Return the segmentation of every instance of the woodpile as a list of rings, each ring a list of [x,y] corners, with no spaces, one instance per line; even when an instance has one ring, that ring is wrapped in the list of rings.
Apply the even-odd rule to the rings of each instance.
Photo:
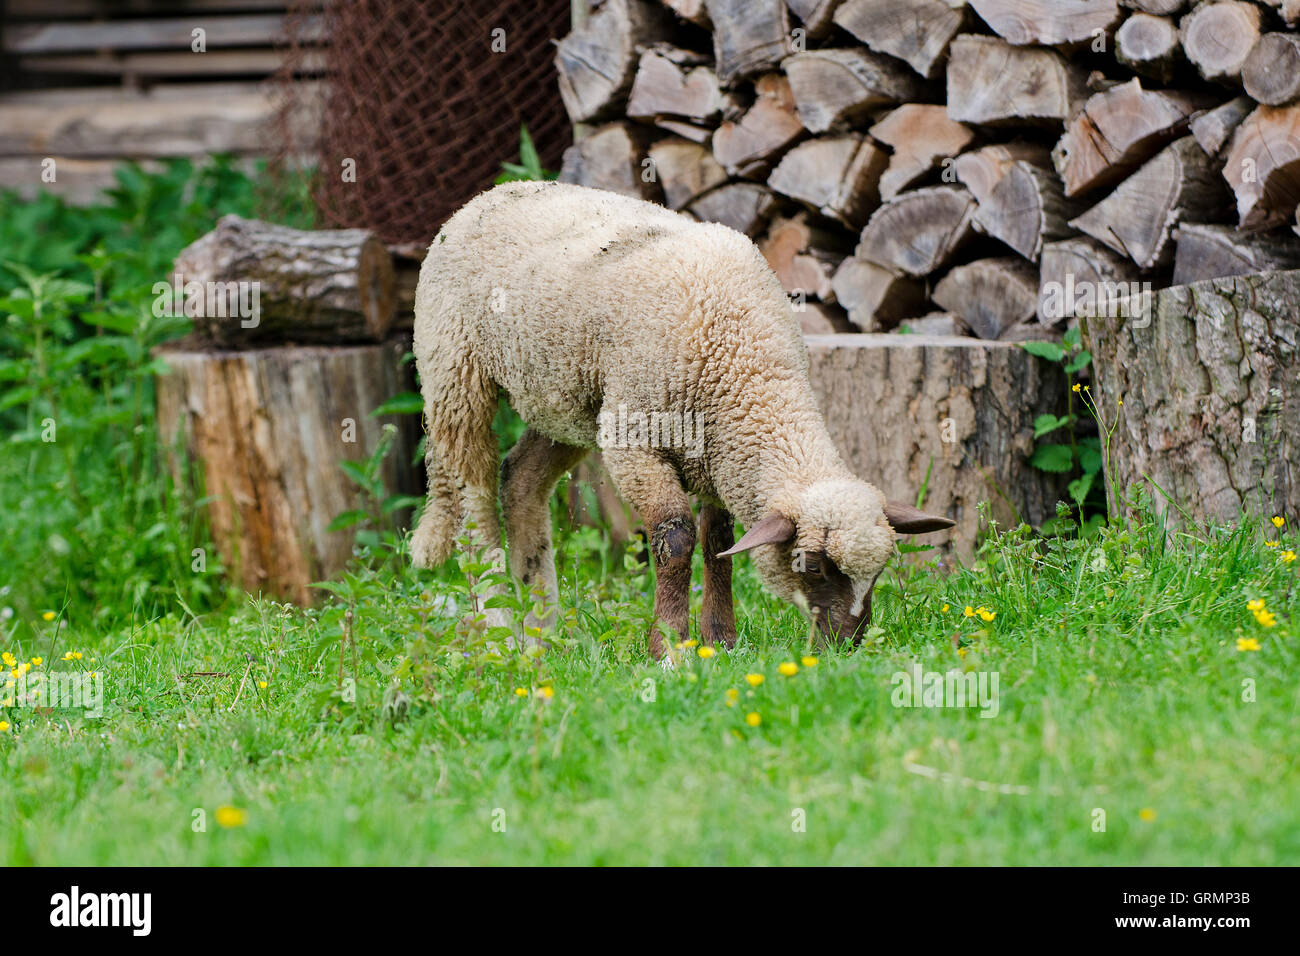
[[[946,330],[1009,342],[1055,333],[1115,297],[1098,294],[1116,283],[1150,284],[1147,289],[1289,265],[1297,261],[1300,186],[1300,4],[1247,0],[603,0],[560,46],[556,64],[571,118],[592,131],[566,154],[562,179],[653,199],[700,220],[722,222],[753,237],[794,299],[807,333]]]

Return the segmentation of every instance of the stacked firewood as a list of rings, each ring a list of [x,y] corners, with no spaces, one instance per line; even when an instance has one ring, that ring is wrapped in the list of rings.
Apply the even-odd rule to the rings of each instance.
[[[1214,277],[1300,266],[1300,5],[1298,0],[867,0],[602,0],[558,45],[560,91],[576,131],[560,178],[654,200],[702,220],[722,222],[753,237],[794,299],[806,331],[908,331],[1010,340],[1052,336],[1087,309],[1106,307],[1106,296]]]

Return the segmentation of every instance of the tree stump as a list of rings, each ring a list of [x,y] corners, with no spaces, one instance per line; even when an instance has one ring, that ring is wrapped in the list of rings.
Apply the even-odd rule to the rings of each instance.
[[[1037,525],[1054,516],[1056,501],[1066,498],[1061,477],[1038,471],[1027,462],[1034,449],[1033,422],[1039,414],[1065,414],[1066,382],[1059,366],[1036,358],[1014,344],[959,337],[879,334],[808,336],[813,388],[828,427],[849,467],[893,498],[911,502],[925,485],[924,509],[951,517],[958,523],[942,537],[926,537],[926,541],[950,543],[958,555],[968,560],[977,542],[979,501],[991,501],[992,513],[1003,529],[1022,521]]]
[[[1096,399],[1107,423],[1119,416],[1111,451],[1111,477],[1124,490],[1135,484],[1148,489],[1155,510],[1177,527],[1186,521],[1235,523],[1243,513],[1300,517],[1300,324],[1294,303],[1300,299],[1300,270],[1213,279],[1156,292],[1148,315],[1137,320],[1081,319],[1086,345],[1094,357]]]
[[[214,544],[234,579],[250,591],[272,594],[306,605],[316,599],[310,584],[338,573],[351,558],[355,530],[329,531],[329,524],[342,513],[360,507],[360,490],[339,466],[343,460],[364,460],[376,447],[385,423],[392,422],[400,429],[381,473],[387,493],[420,494],[419,469],[411,465],[420,432],[416,416],[373,418],[370,412],[398,393],[414,389],[412,366],[400,363],[410,339],[365,346],[285,347],[240,351],[158,351],[171,370],[157,379],[158,423],[165,444],[179,439],[210,500],[209,515]],[[173,474],[181,476],[180,460],[172,460]]]

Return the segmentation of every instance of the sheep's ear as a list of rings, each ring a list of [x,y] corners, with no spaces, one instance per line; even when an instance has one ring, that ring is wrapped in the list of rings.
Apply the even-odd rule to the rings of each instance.
[[[954,526],[956,522],[946,517],[926,513],[906,504],[887,500],[884,509],[886,519],[896,532],[902,534],[919,534],[943,530]]]
[[[770,514],[761,519],[757,524],[747,530],[740,540],[730,549],[720,552],[718,556],[730,556],[750,550],[760,545],[785,543],[794,539],[796,531],[795,522],[781,514]]]

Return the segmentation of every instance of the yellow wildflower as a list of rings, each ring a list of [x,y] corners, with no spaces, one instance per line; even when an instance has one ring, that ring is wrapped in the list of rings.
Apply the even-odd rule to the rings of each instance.
[[[1270,541],[1266,540],[1264,543],[1266,547],[1271,548],[1276,548],[1279,546],[1280,542],[1277,540]]]
[[[1079,393],[1081,390],[1081,384],[1077,383],[1072,386],[1072,392]]]
[[[536,694],[550,700],[554,695],[554,689],[550,686],[544,686],[537,689]]]
[[[6,721],[0,720],[0,733],[4,733],[10,731],[10,724]]]
[[[801,663],[804,668],[811,668],[817,666],[818,662],[818,658],[814,656],[805,656],[801,658]]]
[[[1247,607],[1250,611],[1255,612],[1264,610],[1266,605],[1264,599],[1255,599],[1247,602]]]
[[[1155,810],[1151,808],[1141,808],[1139,815],[1140,819],[1144,822],[1151,822],[1155,820],[1157,816],[1157,814]]]
[[[974,608],[968,605],[963,609],[963,615],[968,618],[974,617],[976,612]]]
[[[1285,519],[1280,516],[1274,516],[1271,520],[1273,525],[1277,528],[1282,528],[1285,524]]]
[[[739,691],[733,688],[727,690],[725,695],[726,701],[728,707],[733,707],[737,701],[739,696]]]
[[[1274,614],[1269,611],[1264,610],[1253,612],[1256,620],[1263,628],[1273,628],[1276,624],[1276,619]]]
[[[1281,552],[1280,557],[1283,563],[1291,563],[1295,561],[1297,556],[1295,550],[1288,550]]]
[[[265,680],[258,681],[258,687],[261,689],[266,689],[268,685]]]
[[[218,824],[224,828],[233,828],[245,825],[247,818],[247,813],[242,809],[227,805],[222,805],[215,810],[215,818]]]
[[[1256,638],[1243,638],[1237,638],[1236,647],[1239,652],[1245,652],[1258,651],[1262,648]]]
[[[38,656],[31,659],[32,666],[39,667],[43,664],[43,657]]]
[[[43,620],[47,621],[52,621],[56,617],[56,613],[50,610],[46,610],[42,615]]]
[[[949,604],[945,603],[941,609],[941,613],[947,613],[950,608]]]
[[[751,686],[756,687],[762,684],[765,678],[764,675],[756,673],[748,673],[745,679]]]
[[[690,649],[695,647],[698,643],[698,639],[690,639],[682,642],[680,646],[684,649]]]
[[[528,694],[528,690],[522,687],[517,687],[514,692],[517,697],[526,697]]]
[[[697,653],[701,659],[708,659],[714,656],[716,652],[714,648],[710,646],[703,646],[698,648]]]
[[[980,618],[987,623],[992,621],[996,616],[996,612],[991,611],[984,607],[980,607],[977,612]]]
[[[758,727],[761,723],[761,716],[756,712],[749,712],[745,719],[748,726],[753,727]]]
[[[782,675],[787,677],[796,675],[798,671],[798,665],[793,662],[784,662],[779,665],[778,670]]]

